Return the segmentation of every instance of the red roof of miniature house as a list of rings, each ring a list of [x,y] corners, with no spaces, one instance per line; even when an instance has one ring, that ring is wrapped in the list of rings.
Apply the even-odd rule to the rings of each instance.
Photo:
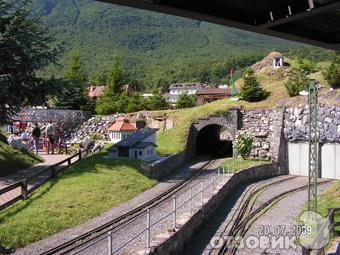
[[[112,131],[137,131],[137,128],[135,127],[130,123],[129,124],[129,120],[124,117],[118,117],[117,119],[116,117],[116,122],[107,130]]]

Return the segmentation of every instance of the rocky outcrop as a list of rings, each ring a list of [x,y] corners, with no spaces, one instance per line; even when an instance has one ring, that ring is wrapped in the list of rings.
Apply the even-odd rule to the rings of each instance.
[[[65,134],[68,141],[72,143],[79,143],[85,139],[87,137],[91,136],[95,134],[96,136],[96,140],[108,140],[108,133],[107,131],[109,127],[113,124],[115,118],[113,117],[92,117],[87,121],[85,122],[80,126],[73,128],[68,129]]]
[[[285,137],[287,141],[308,141],[309,117],[309,111],[308,106],[304,106],[306,107],[286,108],[284,115],[284,131]],[[319,138],[320,142],[340,142],[340,107],[336,106],[325,106],[323,107],[319,107],[318,112],[318,118],[317,122]]]

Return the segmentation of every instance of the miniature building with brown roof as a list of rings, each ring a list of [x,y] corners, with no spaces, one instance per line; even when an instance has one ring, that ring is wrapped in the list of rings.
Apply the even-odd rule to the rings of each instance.
[[[108,129],[110,138],[113,143],[117,143],[126,138],[138,130],[137,129],[134,125],[131,124],[127,118],[123,117],[118,117],[113,125]]]
[[[201,105],[215,101],[221,99],[226,98],[231,96],[231,90],[230,88],[226,89],[216,88],[206,88],[196,92],[197,98],[197,105]]]
[[[88,89],[88,96],[93,100],[95,100],[100,97],[104,94],[105,86],[101,85],[103,86],[90,86]]]

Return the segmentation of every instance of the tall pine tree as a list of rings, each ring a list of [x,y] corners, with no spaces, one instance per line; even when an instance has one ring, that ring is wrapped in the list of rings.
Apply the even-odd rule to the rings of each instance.
[[[240,94],[243,100],[245,100],[249,102],[254,102],[263,100],[267,98],[270,94],[270,93],[263,89],[258,81],[255,76],[254,71],[250,68],[249,68],[244,71],[243,75],[243,79],[244,83],[241,87],[241,92]]]
[[[52,47],[53,43],[53,39],[48,33],[46,29],[41,26],[38,19],[31,18],[29,7],[30,1],[16,1],[16,4],[9,4],[8,1],[0,0],[0,123],[8,122],[11,115],[21,107],[28,106],[43,105],[47,99],[46,97],[50,91],[48,84],[44,80],[37,77],[35,72],[56,61],[58,52],[58,47]]]

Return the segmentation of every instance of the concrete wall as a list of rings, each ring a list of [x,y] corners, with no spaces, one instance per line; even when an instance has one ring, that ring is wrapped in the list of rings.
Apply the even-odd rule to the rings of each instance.
[[[142,167],[146,175],[152,178],[160,179],[165,176],[168,175],[176,170],[180,167],[185,163],[185,152],[183,152],[171,156],[164,160],[158,163],[154,163],[150,165],[143,165]]]
[[[202,208],[193,215],[189,221],[185,224],[175,233],[168,239],[153,250],[152,250],[151,254],[158,254],[162,255],[173,254],[181,254],[181,252],[184,248],[186,243],[198,232],[203,223],[211,217],[215,212],[218,208],[220,204],[224,202],[234,189],[241,183],[245,183],[251,181],[260,180],[276,176],[280,174],[278,164],[275,163],[266,165],[253,167],[249,169],[240,172],[231,177],[231,179],[220,189],[218,193],[213,196]]]

